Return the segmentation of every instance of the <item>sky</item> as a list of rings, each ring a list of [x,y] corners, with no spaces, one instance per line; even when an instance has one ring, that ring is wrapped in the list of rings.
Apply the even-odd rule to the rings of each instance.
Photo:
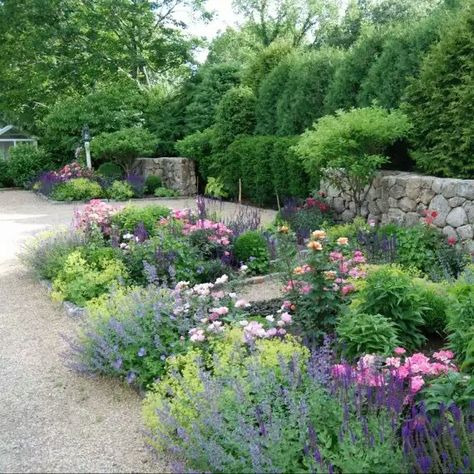
[[[182,17],[187,22],[188,26],[187,32],[193,35],[206,38],[209,40],[213,39],[218,33],[223,31],[229,26],[234,26],[238,23],[239,18],[232,10],[232,0],[207,0],[206,7],[209,11],[213,11],[215,13],[212,21],[205,23],[193,19],[189,11],[183,11],[178,13],[178,17]],[[202,51],[197,51],[195,55],[198,61],[203,62],[206,58],[207,54],[207,50],[200,50]]]

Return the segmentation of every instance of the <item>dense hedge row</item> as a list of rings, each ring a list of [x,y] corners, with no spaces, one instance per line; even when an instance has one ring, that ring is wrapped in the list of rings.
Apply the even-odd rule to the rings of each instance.
[[[232,196],[238,196],[239,178],[242,183],[242,197],[257,204],[275,206],[277,202],[277,194],[280,201],[286,197],[305,197],[309,190],[309,179],[303,168],[302,162],[295,154],[291,148],[298,141],[296,137],[254,136],[240,137],[228,147],[227,152],[220,157],[219,167],[221,171],[220,175]]]

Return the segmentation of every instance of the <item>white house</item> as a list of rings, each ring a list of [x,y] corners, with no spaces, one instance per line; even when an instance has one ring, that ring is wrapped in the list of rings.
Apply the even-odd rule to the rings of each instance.
[[[0,128],[0,159],[8,159],[8,150],[10,147],[14,147],[21,143],[26,143],[37,144],[37,139],[34,137],[24,132],[17,127],[13,125],[8,125]]]

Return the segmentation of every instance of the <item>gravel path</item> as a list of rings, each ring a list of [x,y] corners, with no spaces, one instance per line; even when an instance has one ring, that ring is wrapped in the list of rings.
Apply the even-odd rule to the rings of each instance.
[[[141,433],[139,396],[123,384],[111,380],[82,378],[64,368],[60,354],[67,348],[62,336],[74,334],[75,323],[51,302],[45,290],[29,276],[16,257],[25,238],[41,230],[60,225],[69,225],[75,205],[71,204],[53,205],[26,191],[0,191],[0,472],[166,472],[165,460],[153,461],[144,444]],[[158,202],[175,208],[194,207],[194,200],[171,200]],[[220,210],[228,215],[235,212],[235,206],[226,203]],[[263,222],[269,222],[274,216],[273,211],[265,211],[262,215]],[[147,203],[144,199],[136,203],[143,206]]]

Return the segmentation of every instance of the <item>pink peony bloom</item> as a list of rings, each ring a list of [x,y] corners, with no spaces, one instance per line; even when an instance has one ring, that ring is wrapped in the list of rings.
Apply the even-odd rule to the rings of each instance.
[[[211,313],[216,314],[221,316],[229,313],[229,308],[228,308],[224,306],[223,307],[213,308],[209,310]]]
[[[452,351],[448,350],[442,350],[438,352],[436,352],[433,354],[433,358],[437,359],[444,362],[448,361],[454,358],[454,354]]]
[[[410,389],[412,393],[416,393],[422,388],[425,383],[423,377],[421,376],[414,376],[410,381]]]
[[[343,376],[349,372],[350,374],[350,366],[349,366],[345,364],[336,364],[332,366],[331,370],[331,374],[335,377],[339,377]]]
[[[277,329],[275,328],[271,328],[266,331],[266,337],[271,338],[271,337],[275,337],[277,334]]]
[[[355,289],[354,285],[350,284],[343,286],[341,292],[342,290],[343,295],[346,295],[355,291]]]
[[[250,307],[250,305],[247,300],[243,299],[240,299],[236,301],[235,306],[237,308],[246,308]]]
[[[401,362],[400,358],[396,357],[390,357],[385,360],[386,365],[397,368],[400,367],[401,363]]]
[[[406,353],[406,350],[405,349],[401,347],[398,347],[394,349],[394,353],[398,355],[402,355]]]
[[[281,320],[286,324],[290,324],[292,321],[292,317],[289,313],[285,312],[281,314]]]

